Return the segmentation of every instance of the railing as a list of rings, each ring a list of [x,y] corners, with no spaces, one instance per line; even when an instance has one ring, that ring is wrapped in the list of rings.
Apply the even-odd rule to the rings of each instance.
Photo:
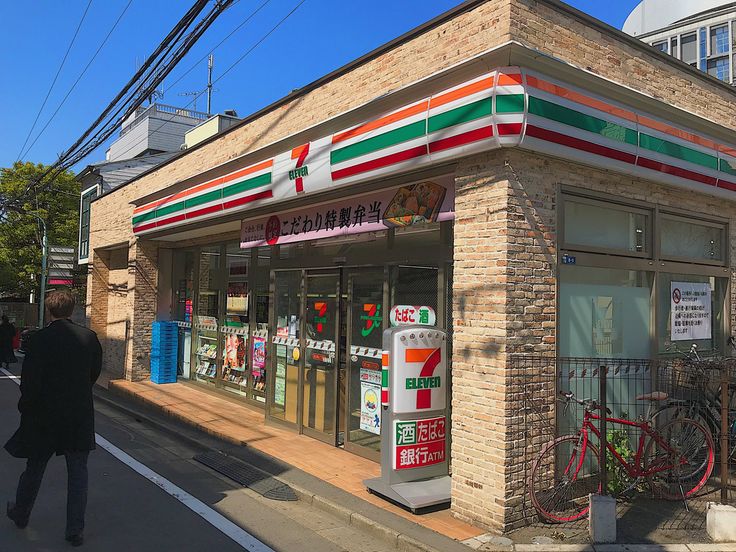
[[[534,466],[546,444],[563,435],[575,434],[582,426],[585,408],[569,401],[566,407],[559,400],[561,391],[573,392],[576,398],[595,400],[598,406],[611,411],[609,417],[632,421],[632,424],[605,423],[601,420],[594,421],[601,438],[592,437],[596,450],[606,450],[607,442],[630,464],[635,463],[642,431],[641,423],[648,419],[654,432],[677,417],[693,418],[712,435],[715,454],[711,476],[704,487],[684,501],[701,500],[704,495],[724,503],[736,503],[736,411],[736,358],[713,358],[698,360],[671,357],[654,359],[611,359],[543,357],[519,354],[510,356],[507,380],[507,415],[510,428],[508,443],[514,514],[511,526],[523,526],[537,521],[540,516],[529,495]],[[650,495],[647,476],[632,479],[622,464],[610,453],[598,455],[597,465],[591,472],[597,480],[588,491],[633,497],[642,493]],[[554,479],[560,463],[547,463],[548,479]],[[663,393],[642,401],[640,395]],[[646,434],[643,448],[652,436]]]
[[[150,117],[158,113],[181,116],[202,121],[206,120],[211,116],[206,113],[162,104],[155,103],[146,107],[144,110],[137,114],[134,120],[122,128],[119,136],[124,136],[139,124],[147,117]]]

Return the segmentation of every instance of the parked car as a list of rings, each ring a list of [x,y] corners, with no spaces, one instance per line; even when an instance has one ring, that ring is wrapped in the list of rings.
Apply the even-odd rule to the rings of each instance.
[[[20,346],[18,350],[19,352],[24,353],[26,352],[31,338],[39,329],[35,327],[27,327],[21,331],[20,336]]]

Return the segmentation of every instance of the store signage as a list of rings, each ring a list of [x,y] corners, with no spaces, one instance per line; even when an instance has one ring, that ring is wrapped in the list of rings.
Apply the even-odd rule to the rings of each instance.
[[[381,326],[383,319],[381,311],[381,304],[375,304],[367,303],[363,305],[363,312],[365,313],[360,316],[361,321],[365,324],[361,331],[362,337],[367,337],[373,333],[375,329]]]
[[[241,248],[293,243],[302,241],[381,231],[390,228],[398,228],[431,222],[452,220],[454,216],[454,184],[453,179],[445,177],[363,195],[350,197],[340,201],[286,212],[257,219],[243,221],[241,227]]]
[[[393,469],[398,470],[424,467],[444,462],[446,458],[446,416],[406,421],[394,421]]]
[[[434,326],[436,323],[436,313],[431,307],[422,306],[395,305],[390,312],[390,322],[392,326],[409,325],[421,325]]]
[[[711,288],[709,283],[671,282],[671,340],[675,341],[682,340],[692,340],[711,339],[711,321],[712,317]]]
[[[445,409],[446,403],[446,372],[445,343],[442,339],[440,332],[432,331],[425,332],[420,328],[408,334],[404,334],[394,345],[394,361],[391,366],[390,383],[393,389],[392,408],[395,413],[411,413]]]
[[[314,320],[315,329],[317,333],[323,333],[325,329],[325,325],[327,322],[327,317],[328,303],[323,301],[319,301],[314,303],[314,309],[317,313]]]

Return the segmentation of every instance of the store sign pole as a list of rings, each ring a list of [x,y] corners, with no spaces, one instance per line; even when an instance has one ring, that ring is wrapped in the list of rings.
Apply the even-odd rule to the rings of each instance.
[[[449,502],[451,485],[449,473],[448,443],[449,423],[447,408],[447,334],[433,326],[437,317],[430,307],[400,305],[391,309],[390,319],[393,327],[385,330],[383,336],[381,396],[382,419],[381,428],[381,477],[364,481],[369,491],[404,505],[414,513],[423,508]]]

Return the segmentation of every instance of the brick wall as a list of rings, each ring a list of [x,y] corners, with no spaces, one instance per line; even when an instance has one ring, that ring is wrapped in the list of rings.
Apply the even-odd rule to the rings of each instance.
[[[462,519],[497,531],[517,527],[525,487],[523,463],[532,459],[518,454],[521,436],[513,433],[520,425],[511,423],[521,405],[514,401],[521,383],[512,379],[507,353],[556,354],[557,224],[557,193],[563,185],[699,214],[714,213],[729,220],[732,259],[736,252],[736,204],[708,196],[520,150],[504,150],[462,161],[456,176],[456,221],[454,234],[453,345],[453,417],[452,421],[453,513]],[[732,296],[731,321],[736,324],[736,305]],[[723,275],[736,278],[733,267]]]

